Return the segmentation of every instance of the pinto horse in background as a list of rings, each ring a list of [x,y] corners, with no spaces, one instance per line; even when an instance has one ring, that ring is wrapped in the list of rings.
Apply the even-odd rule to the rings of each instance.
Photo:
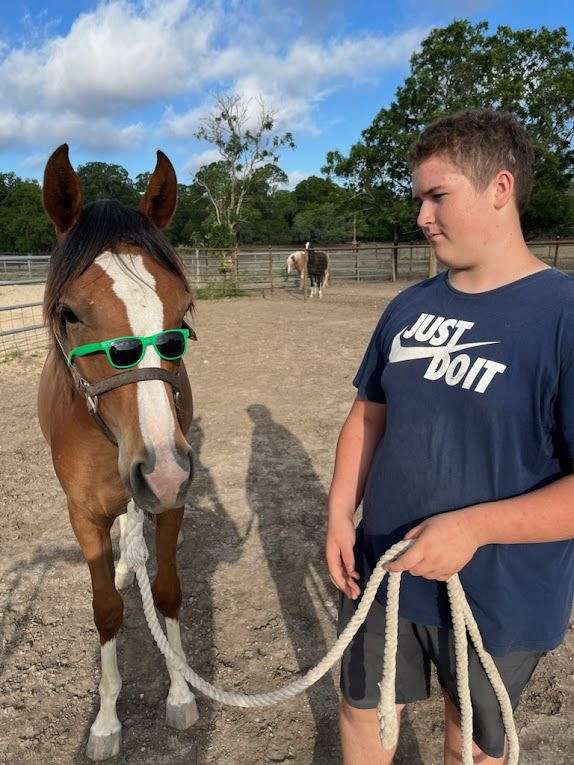
[[[306,242],[305,250],[299,250],[292,253],[287,257],[286,264],[286,269],[287,277],[293,269],[300,274],[300,288],[304,289],[304,282],[305,270],[307,270],[311,289],[310,296],[312,299],[317,293],[320,299],[322,296],[322,288],[328,284],[330,259],[327,253],[310,248],[310,242]]]
[[[38,411],[42,431],[51,449],[55,471],[66,495],[70,521],[90,571],[93,596],[93,613],[101,644],[100,710],[90,730],[87,756],[98,761],[118,754],[122,728],[115,709],[121,685],[116,656],[116,636],[122,623],[123,603],[116,586],[129,581],[125,568],[114,573],[110,528],[131,501],[154,516],[156,527],[157,573],[152,589],[155,605],[165,618],[169,644],[182,656],[178,616],[182,598],[176,567],[176,543],[192,481],[192,450],[185,437],[192,420],[192,396],[186,369],[177,353],[160,355],[157,333],[186,326],[183,319],[192,308],[192,299],[181,264],[161,232],[174,214],[177,196],[176,174],[168,158],[158,150],[156,167],[137,211],[112,201],[98,201],[83,207],[79,180],[68,159],[68,147],[64,144],[51,155],[45,170],[43,193],[45,209],[56,227],[57,243],[51,258],[43,310],[52,342],[39,383]],[[168,665],[171,682],[166,704],[167,723],[184,730],[198,718],[195,700],[180,672]],[[143,338],[140,361],[121,372],[105,352],[91,352],[69,361],[69,351],[83,344]],[[120,532],[125,532],[125,515],[120,524]],[[181,331],[167,336],[186,337]]]
[[[307,249],[292,252],[286,259],[286,276],[288,277],[292,271],[296,271],[300,277],[300,288],[303,289],[304,285],[304,278],[308,255]]]

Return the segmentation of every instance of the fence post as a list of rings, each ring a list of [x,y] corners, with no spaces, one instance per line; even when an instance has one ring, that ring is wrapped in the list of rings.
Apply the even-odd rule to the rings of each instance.
[[[270,290],[272,294],[274,289],[273,278],[273,257],[272,252],[271,245],[269,245],[269,272]]]
[[[437,263],[433,248],[429,246],[427,247],[429,259],[429,267],[428,274],[429,278],[436,276],[437,272]]]
[[[355,262],[356,282],[360,281],[360,273],[358,245],[356,241],[355,241],[353,246],[355,251]]]
[[[396,247],[393,243],[393,248],[391,251],[391,278],[392,282],[395,282],[397,278],[396,257],[395,258],[396,251]]]
[[[235,288],[238,289],[239,287],[239,252],[237,248],[234,249],[233,256],[234,274],[234,278]]]
[[[553,264],[556,269],[558,267],[559,251],[559,244],[558,240],[555,244],[554,258],[554,262]]]
[[[412,275],[413,255],[413,244],[414,243],[410,242],[409,263],[409,277],[413,276]]]

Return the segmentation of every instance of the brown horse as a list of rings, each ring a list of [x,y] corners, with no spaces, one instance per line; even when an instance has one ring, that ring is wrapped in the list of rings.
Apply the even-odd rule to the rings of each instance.
[[[176,567],[176,543],[192,478],[191,449],[184,435],[192,420],[192,394],[181,356],[191,330],[184,322],[193,305],[181,264],[160,230],[167,225],[176,207],[177,180],[169,159],[158,150],[156,167],[137,211],[111,201],[98,201],[83,207],[79,180],[68,159],[68,147],[64,144],[51,155],[45,170],[43,193],[45,209],[56,227],[57,242],[51,260],[45,293],[44,312],[52,343],[40,378],[38,408],[41,428],[51,450],[55,471],[66,495],[71,524],[91,573],[94,618],[101,644],[100,710],[90,730],[87,753],[91,759],[105,759],[119,752],[121,728],[115,709],[121,683],[116,656],[116,636],[122,623],[123,601],[116,588],[110,530],[115,519],[124,514],[130,501],[154,515],[156,526],[157,574],[152,588],[155,604],[165,618],[170,646],[181,654],[179,623],[181,592]],[[168,666],[171,682],[166,704],[167,723],[182,730],[197,719],[195,700],[180,672]],[[107,349],[93,344],[113,340]],[[129,581],[125,571],[118,571],[120,580]]]

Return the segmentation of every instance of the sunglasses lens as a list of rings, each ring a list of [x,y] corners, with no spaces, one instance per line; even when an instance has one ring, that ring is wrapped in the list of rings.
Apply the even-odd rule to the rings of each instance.
[[[155,344],[158,352],[162,358],[171,360],[180,358],[183,354],[185,350],[185,339],[182,333],[174,331],[165,331],[156,338]]]
[[[129,338],[115,341],[109,348],[110,357],[114,365],[121,367],[128,367],[137,364],[142,356],[143,346],[142,342],[136,338]]]

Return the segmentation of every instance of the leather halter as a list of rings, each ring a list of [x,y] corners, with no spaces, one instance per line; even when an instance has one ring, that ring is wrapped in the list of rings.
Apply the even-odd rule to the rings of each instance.
[[[179,375],[179,371],[174,373],[159,367],[133,369],[113,375],[94,383],[90,383],[82,377],[74,366],[69,366],[70,372],[74,381],[76,389],[85,397],[88,410],[108,440],[117,447],[118,443],[110,428],[106,424],[98,410],[98,399],[101,395],[125,385],[151,380],[160,380],[171,385],[174,393],[174,402],[180,426],[182,414],[180,399],[182,390],[182,381]],[[55,335],[56,340],[66,360],[67,357],[59,337]]]

